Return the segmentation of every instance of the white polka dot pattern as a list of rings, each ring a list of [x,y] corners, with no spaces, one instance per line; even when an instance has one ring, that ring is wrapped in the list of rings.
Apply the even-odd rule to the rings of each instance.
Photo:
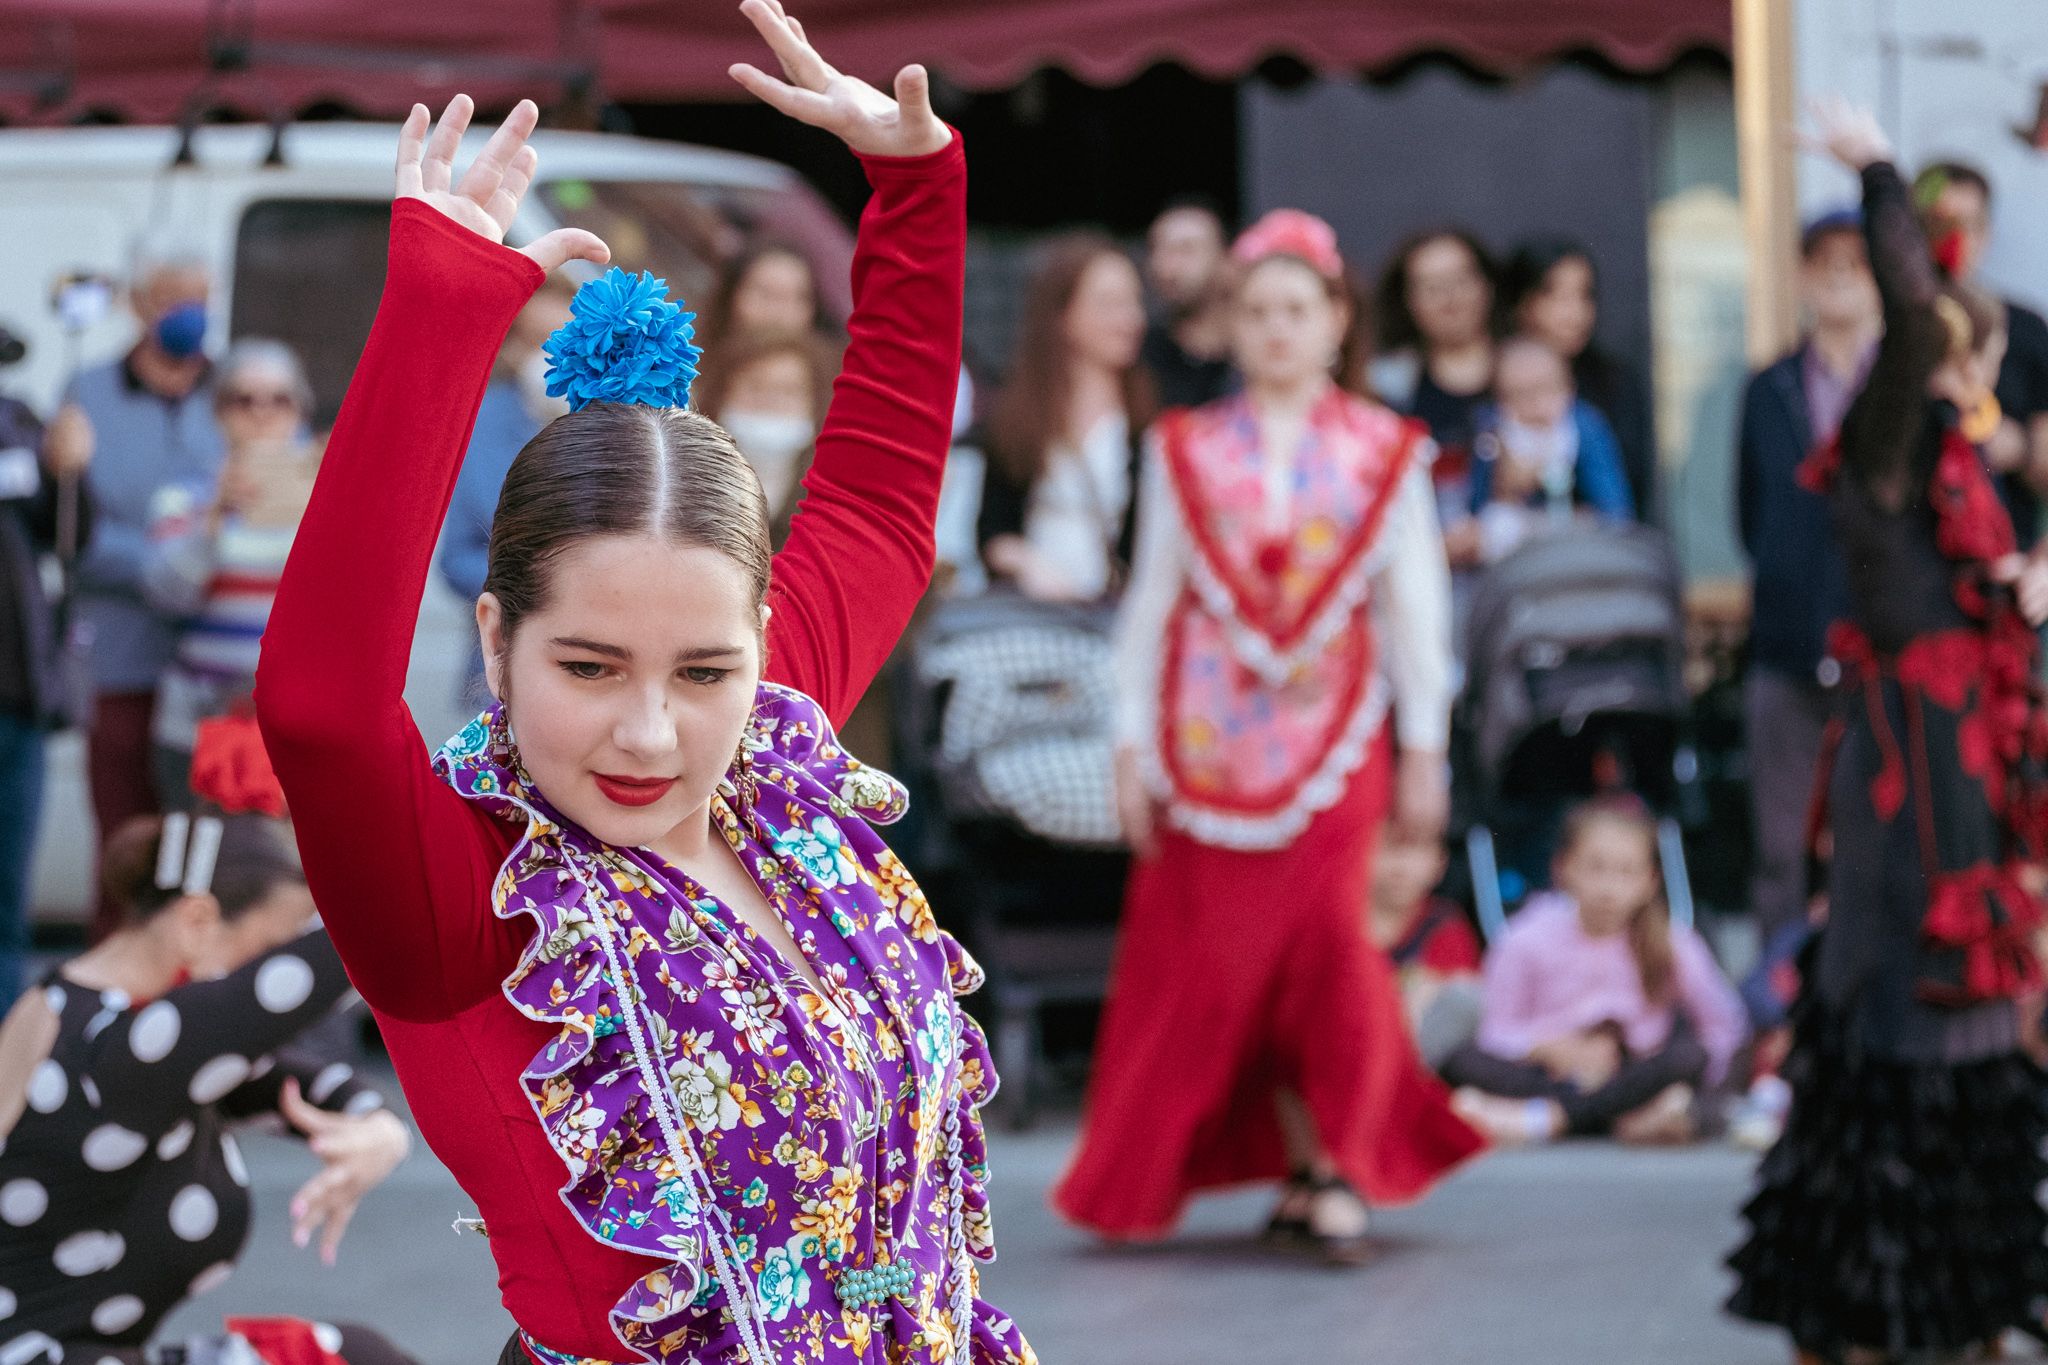
[[[169,1221],[172,1232],[182,1240],[196,1242],[203,1240],[215,1230],[218,1218],[218,1207],[214,1196],[202,1186],[190,1185],[181,1190],[173,1199],[169,1213]]]
[[[69,1084],[62,1066],[54,1060],[46,1059],[38,1065],[32,1074],[26,1093],[26,1101],[29,1108],[40,1114],[50,1114],[61,1108],[68,1094]]]
[[[0,1186],[0,1220],[14,1227],[26,1227],[41,1219],[48,1206],[47,1190],[39,1183],[29,1178],[18,1178]]]
[[[230,1177],[237,1186],[247,1188],[250,1183],[250,1174],[242,1153],[233,1135],[223,1133],[221,1139],[221,1149],[225,1167]]]
[[[210,1104],[219,1100],[245,1081],[250,1073],[250,1063],[247,1058],[233,1054],[226,1054],[206,1062],[194,1073],[188,1089],[189,1096],[195,1103]]]
[[[189,1292],[195,1296],[208,1293],[225,1283],[231,1276],[234,1268],[232,1262],[223,1261],[212,1265],[195,1277],[189,1288]]]
[[[44,1333],[38,1331],[28,1333],[10,1340],[0,1347],[0,1362],[13,1361],[34,1361],[47,1357],[52,1358],[61,1363],[63,1356],[62,1348],[55,1340]]]
[[[68,1002],[68,995],[62,987],[57,985],[51,985],[45,989],[45,998],[48,1008],[54,1013],[62,1015]]]
[[[15,1294],[10,1290],[0,1287],[0,1322],[12,1317],[17,1307],[17,1300]]]
[[[88,1133],[83,1143],[82,1154],[86,1165],[95,1171],[108,1172],[122,1169],[130,1165],[148,1149],[148,1138],[115,1124],[103,1124]]]
[[[130,1047],[137,1059],[149,1064],[161,1060],[175,1047],[182,1028],[182,1021],[176,1006],[169,1001],[159,1000],[145,1007],[137,1016],[130,1033]]]
[[[345,1063],[337,1062],[329,1065],[317,1073],[305,1091],[306,1098],[316,1104],[322,1104],[343,1084],[353,1077],[353,1068]]]
[[[339,1355],[342,1345],[342,1334],[339,1329],[329,1323],[317,1322],[312,1325],[312,1331],[316,1342],[321,1349],[332,1355]]]
[[[79,1081],[79,1087],[89,1106],[96,1108],[101,1107],[102,1099],[99,1089],[93,1079],[89,1076],[80,1076]]]
[[[257,971],[254,987],[259,1004],[271,1013],[286,1013],[299,1007],[309,998],[315,983],[314,972],[302,958],[288,954],[280,954],[267,962]]]
[[[363,1090],[354,1095],[343,1107],[343,1112],[353,1116],[360,1116],[385,1108],[385,1101],[380,1092],[373,1090]]]
[[[145,1306],[140,1298],[130,1293],[106,1299],[94,1309],[90,1320],[94,1329],[104,1335],[113,1336],[122,1333],[139,1321],[144,1314]]]
[[[181,1121],[159,1140],[156,1150],[158,1158],[164,1161],[174,1160],[186,1151],[194,1137],[195,1129],[193,1122],[189,1119]]]
[[[117,1232],[95,1230],[77,1233],[58,1244],[53,1253],[53,1261],[57,1269],[67,1276],[80,1277],[104,1272],[119,1264],[125,1252],[125,1241]]]

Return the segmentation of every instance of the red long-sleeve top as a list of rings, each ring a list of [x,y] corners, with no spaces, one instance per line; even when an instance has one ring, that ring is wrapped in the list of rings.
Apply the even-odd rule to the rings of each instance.
[[[529,258],[465,230],[416,200],[395,203],[388,275],[378,315],[343,406],[264,637],[255,698],[268,749],[292,810],[309,884],[353,982],[378,1016],[420,1131],[486,1220],[505,1307],[524,1329],[556,1350],[607,1360],[621,1353],[606,1313],[647,1266],[646,1259],[599,1245],[570,1215],[557,1194],[566,1179],[518,1080],[552,1030],[519,1014],[500,991],[533,933],[527,920],[495,918],[489,891],[516,834],[441,783],[401,693],[432,553],[494,357],[514,317],[544,277]],[[845,717],[885,660],[930,578],[935,516],[959,366],[964,257],[965,160],[958,140],[922,158],[863,159],[872,188],[854,261],[850,343],[787,545],[774,559],[767,676],[815,697],[836,721]]]

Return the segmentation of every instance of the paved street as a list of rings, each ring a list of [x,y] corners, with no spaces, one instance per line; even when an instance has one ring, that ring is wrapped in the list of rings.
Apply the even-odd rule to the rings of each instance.
[[[1261,1252],[1245,1236],[1264,1214],[1266,1196],[1255,1192],[1203,1201],[1176,1242],[1149,1250],[1102,1250],[1052,1219],[1041,1198],[1071,1143],[1071,1125],[1056,1122],[1023,1137],[996,1135],[997,1225],[1002,1258],[987,1276],[987,1294],[1022,1322],[1047,1365],[1222,1365],[1226,1362],[1394,1362],[1415,1365],[1777,1365],[1787,1357],[1774,1336],[1737,1326],[1716,1312],[1724,1281],[1717,1260],[1731,1241],[1751,1159],[1724,1146],[1655,1153],[1584,1144],[1490,1158],[1452,1180],[1421,1206],[1380,1215],[1381,1258],[1362,1271],[1332,1271]],[[291,1189],[312,1170],[311,1158],[284,1138],[257,1136],[245,1140],[258,1198],[257,1231],[240,1273],[174,1321],[198,1328],[228,1312],[285,1312],[378,1322],[429,1365],[489,1365],[510,1327],[495,1298],[486,1244],[449,1231],[464,1202],[451,1180],[423,1150],[362,1209],[333,1272],[288,1245],[283,1212]]]

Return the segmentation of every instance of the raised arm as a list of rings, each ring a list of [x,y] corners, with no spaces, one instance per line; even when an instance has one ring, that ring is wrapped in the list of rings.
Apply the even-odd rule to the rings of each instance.
[[[1946,345],[1946,329],[1933,309],[1940,283],[1908,189],[1891,159],[1890,146],[1872,116],[1835,101],[1814,108],[1821,130],[1816,145],[1861,177],[1865,237],[1871,267],[1882,301],[1885,332],[1867,382],[1848,408],[1841,427],[1840,444],[1845,470],[1887,505],[1901,506],[1914,495],[1912,462],[1924,420],[1928,380],[1939,365]]]
[[[371,1004],[398,1018],[444,1019],[493,992],[516,961],[528,931],[491,915],[487,894],[510,841],[507,832],[436,779],[402,693],[421,598],[435,544],[493,360],[514,316],[551,268],[573,257],[604,258],[604,246],[588,233],[553,233],[519,252],[499,244],[536,164],[526,140],[538,118],[533,104],[522,102],[452,189],[452,158],[469,117],[468,97],[456,98],[428,143],[426,110],[416,107],[402,131],[388,273],[378,315],[345,399],[265,631],[255,697],[266,744],[290,806],[310,887],[357,987]]]
[[[773,565],[768,676],[815,697],[836,723],[844,720],[890,654],[930,580],[934,558],[933,533],[959,375],[965,239],[965,162],[959,139],[932,113],[923,68],[907,67],[896,77],[894,99],[830,67],[774,0],[748,0],[742,8],[780,60],[786,82],[744,65],[732,71],[743,86],[784,113],[838,134],[860,156],[874,194],[863,216],[853,269],[854,311],[848,323],[850,342],[788,541]]]

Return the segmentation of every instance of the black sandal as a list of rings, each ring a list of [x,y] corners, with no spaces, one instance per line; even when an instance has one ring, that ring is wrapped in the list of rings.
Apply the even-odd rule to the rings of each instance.
[[[1308,1185],[1312,1196],[1310,1212],[1304,1219],[1304,1236],[1326,1264],[1339,1267],[1354,1267],[1364,1265],[1373,1256],[1373,1245],[1369,1236],[1370,1206],[1352,1185],[1340,1176],[1333,1175],[1312,1180]],[[1313,1198],[1332,1193],[1341,1193],[1356,1201],[1367,1213],[1368,1228],[1356,1235],[1326,1235],[1315,1231],[1313,1217]]]
[[[1295,1168],[1281,1187],[1278,1204],[1260,1235],[1260,1240],[1268,1245],[1297,1246],[1312,1237],[1308,1209],[1317,1191],[1316,1179],[1307,1168]],[[1299,1200],[1303,1211],[1298,1214],[1290,1214],[1285,1211]]]

